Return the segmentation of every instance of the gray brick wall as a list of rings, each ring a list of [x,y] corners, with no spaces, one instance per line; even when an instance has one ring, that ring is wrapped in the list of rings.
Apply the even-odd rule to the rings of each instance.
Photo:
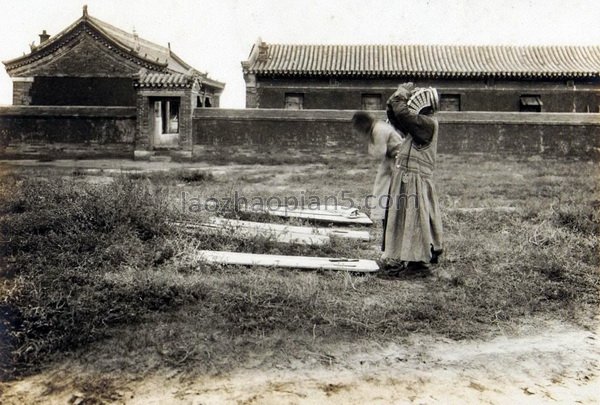
[[[312,153],[338,153],[343,154],[347,152],[366,153],[366,140],[354,134],[351,129],[352,110],[284,110],[266,109],[226,110],[196,109],[194,113],[194,155],[199,156],[221,150],[243,150],[247,153],[268,154],[286,153],[291,150],[300,150]],[[600,158],[600,114],[520,113],[496,113],[474,112],[470,113],[439,113],[440,133],[438,149],[440,153],[458,153],[469,152]],[[375,112],[378,118],[384,119],[384,112]]]

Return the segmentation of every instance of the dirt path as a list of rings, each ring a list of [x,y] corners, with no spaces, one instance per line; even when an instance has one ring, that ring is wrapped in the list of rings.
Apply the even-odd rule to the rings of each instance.
[[[541,335],[528,335],[517,337],[499,337],[489,341],[455,342],[416,336],[406,345],[373,346],[367,349],[346,348],[326,357],[292,365],[284,369],[259,370],[250,369],[216,377],[183,377],[178,373],[155,375],[140,379],[109,376],[96,376],[93,383],[82,384],[81,375],[73,369],[49,372],[0,386],[3,403],[63,403],[192,404],[311,404],[494,403],[550,403],[576,403],[589,404],[600,403],[600,334],[556,325]]]

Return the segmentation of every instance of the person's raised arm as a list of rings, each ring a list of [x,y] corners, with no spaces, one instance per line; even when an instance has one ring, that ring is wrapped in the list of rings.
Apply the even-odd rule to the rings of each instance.
[[[387,151],[387,134],[382,131],[380,127],[375,124],[372,129],[371,134],[368,145],[368,154],[372,157],[380,159],[386,155]]]
[[[388,100],[386,112],[389,120],[396,128],[403,132],[407,132],[411,134],[415,142],[420,146],[425,146],[432,140],[435,129],[435,121],[431,118],[425,115],[417,114],[413,113],[408,107],[408,101],[415,87],[411,82],[400,86]]]

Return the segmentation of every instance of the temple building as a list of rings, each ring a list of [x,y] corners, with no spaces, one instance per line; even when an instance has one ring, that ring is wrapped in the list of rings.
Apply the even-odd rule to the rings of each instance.
[[[3,63],[13,82],[13,105],[54,106],[125,106],[136,107],[138,111],[137,136],[145,149],[178,147],[191,141],[193,109],[201,107],[219,107],[219,99],[225,84],[209,78],[207,74],[193,68],[174,53],[169,45],[165,47],[141,38],[135,32],[129,33],[89,15],[85,5],[82,17],[53,37],[43,31],[38,45],[32,44],[30,53]]]
[[[241,62],[246,86],[246,108],[380,110],[399,83],[412,80],[417,86],[435,86],[440,93],[442,110],[453,111],[572,112],[600,112],[600,46],[466,46],[444,45],[328,45],[268,44],[259,39],[252,48],[247,61]]]

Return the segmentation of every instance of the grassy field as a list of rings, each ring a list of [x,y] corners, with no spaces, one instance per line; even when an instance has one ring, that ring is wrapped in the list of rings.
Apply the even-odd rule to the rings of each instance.
[[[541,328],[551,320],[591,327],[598,312],[600,282],[598,236],[600,230],[598,165],[594,162],[475,156],[440,156],[436,177],[445,230],[445,253],[431,278],[413,280],[385,280],[372,275],[204,265],[195,253],[198,248],[260,253],[348,257],[377,259],[381,230],[377,225],[371,229],[376,240],[368,243],[337,240],[320,247],[284,245],[265,238],[241,239],[231,234],[198,233],[192,236],[168,225],[169,221],[217,214],[266,221],[263,215],[241,215],[228,200],[272,197],[348,201],[360,206],[370,192],[376,164],[370,161],[328,160],[317,164],[222,166],[200,171],[178,170],[156,173],[111,173],[51,167],[3,167],[0,179],[1,278],[0,293],[0,370],[4,378],[35,372],[63,359],[79,359],[93,370],[147,373],[165,368],[215,374],[239,367],[286,365],[311,353],[326,362],[336,361],[328,353],[332,347],[363,342],[399,341],[417,333],[456,339],[487,338],[527,323]],[[199,211],[192,202],[212,198],[220,201],[220,212]],[[471,212],[459,208],[490,208]],[[514,207],[515,211],[499,210],[495,207]]]

